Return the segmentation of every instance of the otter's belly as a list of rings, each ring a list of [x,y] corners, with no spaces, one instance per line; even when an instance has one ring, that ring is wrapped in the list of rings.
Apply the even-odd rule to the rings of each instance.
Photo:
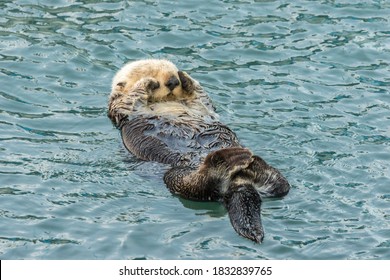
[[[172,154],[177,153],[184,155],[190,155],[191,160],[191,164],[196,164],[211,151],[223,148],[231,147],[240,145],[236,136],[229,128],[222,124],[214,121],[208,122],[202,119],[186,118],[177,118],[173,119],[160,116],[153,116],[149,117],[141,116],[128,120],[132,127],[138,123],[142,123],[142,131],[138,130],[137,133],[142,133],[141,138],[158,140],[156,141],[151,141],[151,146],[144,148],[154,150],[153,143],[163,143]],[[178,164],[175,162],[165,162],[172,164]]]

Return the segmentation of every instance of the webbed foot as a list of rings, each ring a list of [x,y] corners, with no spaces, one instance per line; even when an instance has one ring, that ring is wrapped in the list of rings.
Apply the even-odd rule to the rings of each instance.
[[[252,184],[262,197],[281,197],[286,195],[290,191],[290,186],[286,178],[282,175],[280,171],[273,167],[269,165],[262,159],[258,156],[254,155],[251,162],[247,168],[241,170],[235,174],[233,181],[237,184],[241,184],[245,182]]]
[[[273,167],[267,164],[264,160],[257,156],[253,156],[253,161],[248,168],[248,169],[253,171],[255,173],[254,184],[256,189],[262,196],[267,197],[281,197],[287,195],[290,189],[290,185],[285,177],[281,173],[280,171]]]
[[[261,200],[260,196],[253,186],[247,184],[245,185],[231,186],[224,197],[224,203],[229,215],[230,220],[233,227],[238,234],[257,243],[261,243],[263,239],[264,235],[263,227],[262,227],[260,214]]]

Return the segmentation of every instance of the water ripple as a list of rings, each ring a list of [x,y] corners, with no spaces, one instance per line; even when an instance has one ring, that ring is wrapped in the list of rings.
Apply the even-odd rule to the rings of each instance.
[[[0,1],[0,135],[0,201],[1,259],[29,258],[46,259],[88,258],[135,259],[202,259],[390,259],[388,229],[390,218],[389,208],[390,100],[389,84],[390,38],[389,19],[390,7],[386,1],[299,1],[284,3],[277,1],[226,1],[214,0],[203,3],[184,1],[173,5],[168,1],[68,1],[25,1]],[[236,235],[222,206],[218,204],[200,204],[178,199],[167,191],[161,179],[165,169],[160,165],[138,161],[124,150],[119,135],[106,116],[108,94],[113,74],[127,61],[149,57],[169,59],[198,79],[210,94],[221,117],[238,135],[243,144],[283,171],[292,184],[292,192],[284,199],[263,201],[263,219],[266,235],[264,243],[259,246],[248,242]]]

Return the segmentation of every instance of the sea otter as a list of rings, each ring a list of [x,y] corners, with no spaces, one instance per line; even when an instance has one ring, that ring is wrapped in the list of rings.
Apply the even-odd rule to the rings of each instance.
[[[276,169],[270,166],[262,159],[240,144],[235,133],[220,121],[208,96],[199,83],[183,71],[179,71],[174,64],[166,60],[149,59],[132,62],[125,65],[114,77],[109,102],[108,115],[112,122],[120,131],[124,146],[133,154],[141,160],[160,162],[171,166],[163,178],[166,185],[171,192],[187,199],[203,201],[220,201],[225,205],[232,225],[238,234],[259,243],[263,240],[264,234],[260,215],[261,197],[281,197],[289,192],[290,186],[285,177]]]

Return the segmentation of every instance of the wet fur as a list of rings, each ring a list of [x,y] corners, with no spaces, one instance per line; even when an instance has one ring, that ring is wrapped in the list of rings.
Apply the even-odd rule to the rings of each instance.
[[[114,78],[109,103],[108,116],[120,131],[124,145],[129,151],[142,160],[157,161],[171,166],[164,176],[164,181],[171,192],[188,199],[204,201],[221,201],[226,207],[232,224],[237,233],[256,242],[261,242],[264,235],[260,215],[261,197],[266,196],[276,197],[286,195],[290,187],[283,175],[249,150],[241,146],[234,132],[220,122],[207,95],[199,84],[186,73],[178,70],[171,62],[164,60],[142,60],[125,65]]]

